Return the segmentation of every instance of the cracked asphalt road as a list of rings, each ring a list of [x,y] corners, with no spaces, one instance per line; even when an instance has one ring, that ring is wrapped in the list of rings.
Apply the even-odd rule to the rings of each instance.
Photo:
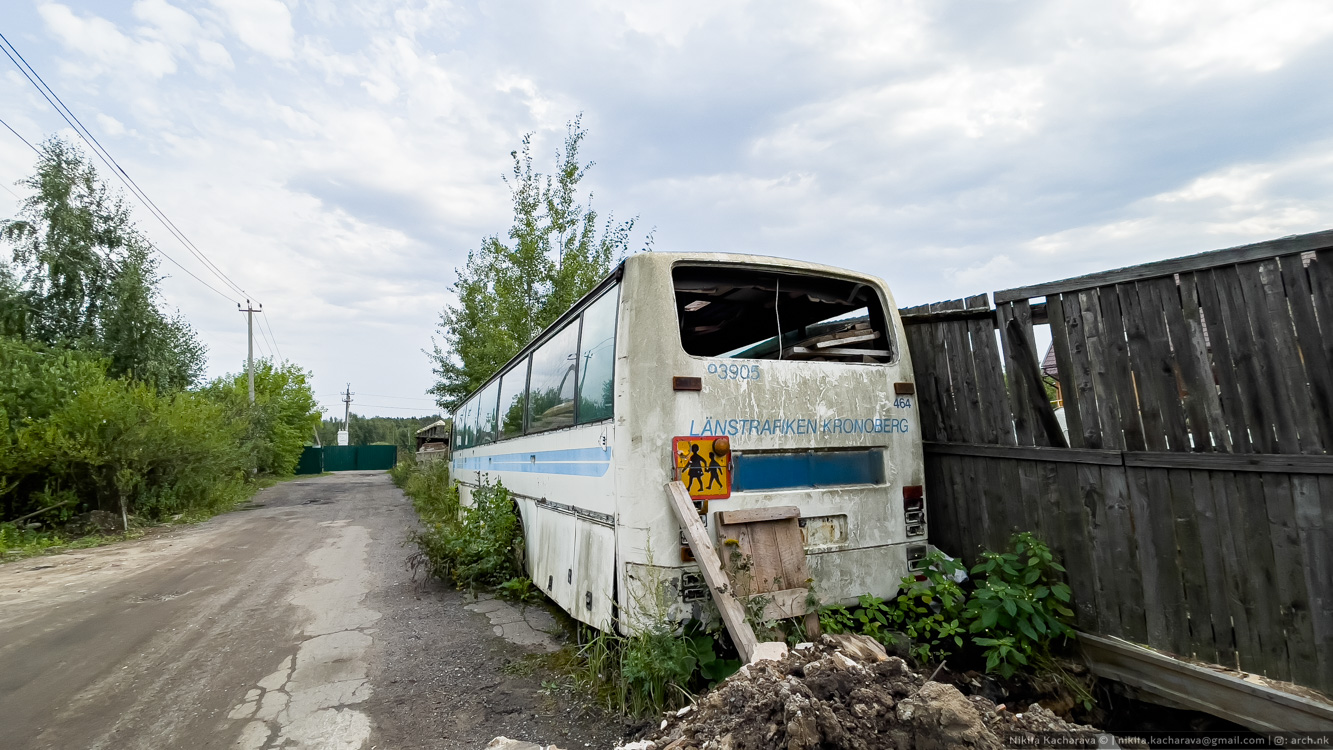
[[[0,574],[0,746],[16,748],[479,748],[497,734],[569,746],[611,747],[625,733],[622,723],[595,710],[562,704],[541,691],[541,676],[503,667],[550,644],[504,641],[493,622],[498,613],[434,582],[414,583],[406,566],[406,541],[417,521],[409,503],[384,473],[352,472],[279,484],[260,493],[249,508],[124,544],[5,564]],[[543,611],[526,622],[553,623]]]

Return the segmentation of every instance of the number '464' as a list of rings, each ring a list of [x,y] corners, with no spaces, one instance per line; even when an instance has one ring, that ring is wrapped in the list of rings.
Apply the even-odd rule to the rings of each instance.
[[[911,399],[908,397],[900,397],[895,398],[894,405],[895,408],[911,408]]]

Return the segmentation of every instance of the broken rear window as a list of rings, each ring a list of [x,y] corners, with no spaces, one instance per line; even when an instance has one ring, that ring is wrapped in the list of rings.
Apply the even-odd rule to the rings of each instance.
[[[687,353],[698,356],[752,359],[779,359],[871,363],[888,362],[893,354],[882,304],[875,288],[865,283],[829,277],[750,268],[679,265],[672,272],[682,345]]]

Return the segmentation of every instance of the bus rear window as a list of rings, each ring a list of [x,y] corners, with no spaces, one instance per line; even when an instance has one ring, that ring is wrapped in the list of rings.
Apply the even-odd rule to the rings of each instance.
[[[881,300],[875,289],[865,283],[827,277],[748,268],[679,265],[673,269],[673,280],[682,346],[688,354],[697,356],[750,359],[772,359],[869,363],[888,362],[892,356],[892,345]]]

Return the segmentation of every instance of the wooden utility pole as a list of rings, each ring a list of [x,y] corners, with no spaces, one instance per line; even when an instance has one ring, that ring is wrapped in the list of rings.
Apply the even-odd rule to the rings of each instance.
[[[254,346],[253,331],[253,313],[262,312],[262,304],[257,308],[253,307],[247,298],[246,307],[242,309],[238,302],[238,310],[247,314],[248,351],[247,356],[247,370],[249,401],[253,406],[255,402],[255,385],[253,367],[253,350]]]

